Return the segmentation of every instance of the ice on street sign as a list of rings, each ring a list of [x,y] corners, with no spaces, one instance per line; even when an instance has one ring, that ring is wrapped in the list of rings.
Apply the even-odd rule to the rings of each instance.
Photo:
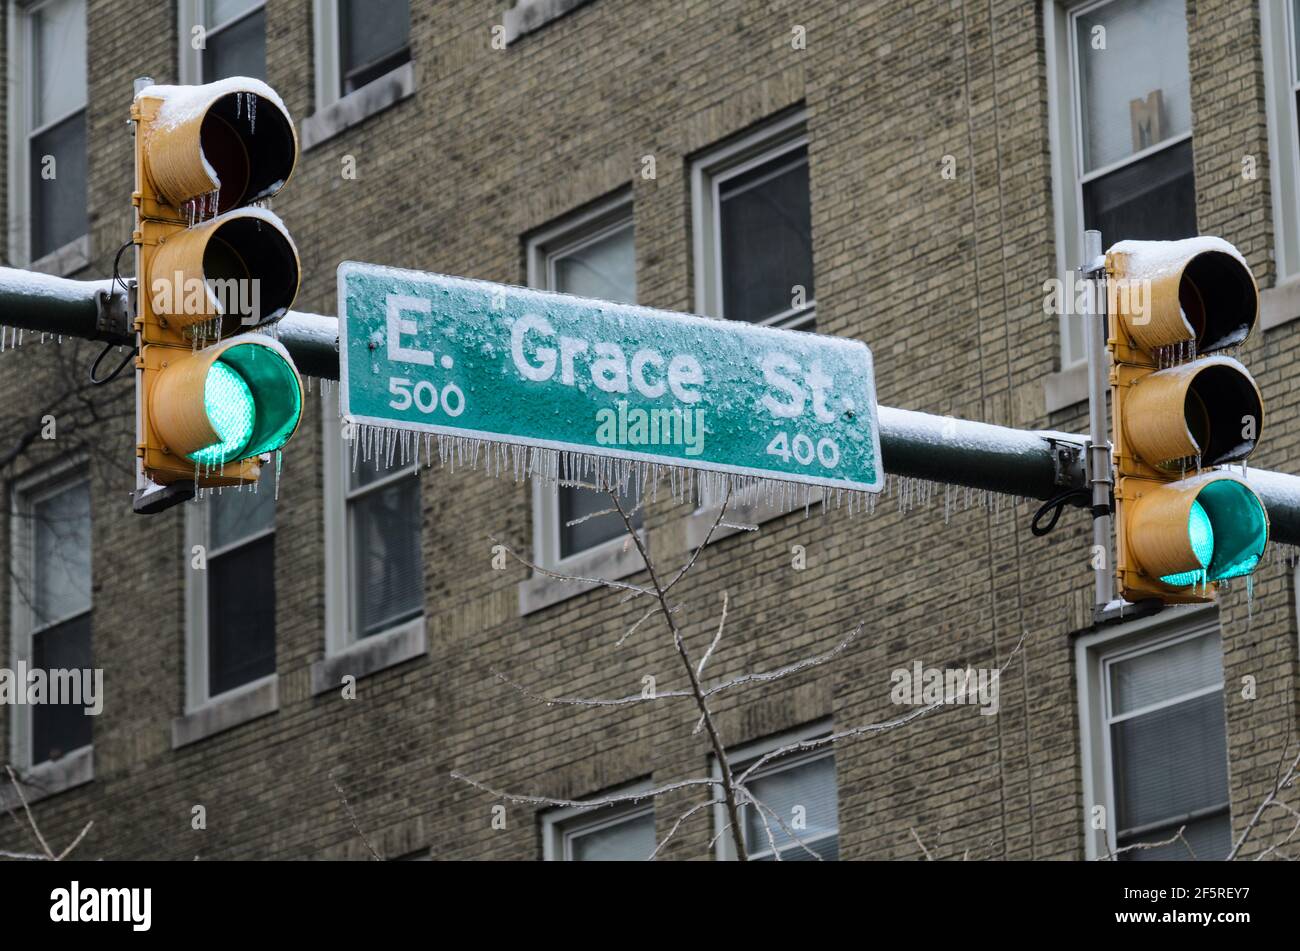
[[[474,280],[345,261],[338,269],[342,413],[356,423],[862,491],[879,491],[883,483],[872,360],[868,346],[854,340],[706,318]]]

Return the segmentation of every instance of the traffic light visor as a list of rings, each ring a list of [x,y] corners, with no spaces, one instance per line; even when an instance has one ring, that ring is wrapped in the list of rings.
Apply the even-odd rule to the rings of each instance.
[[[246,335],[194,352],[173,357],[166,355],[150,394],[151,417],[159,438],[169,451],[208,469],[282,448],[295,431],[301,418],[303,400],[300,376],[282,345],[272,339]]]
[[[1235,477],[1215,474],[1156,487],[1136,502],[1129,543],[1140,564],[1161,582],[1174,588],[1191,587],[1251,574],[1258,565],[1267,543],[1269,530],[1266,510],[1258,496],[1245,482]]]

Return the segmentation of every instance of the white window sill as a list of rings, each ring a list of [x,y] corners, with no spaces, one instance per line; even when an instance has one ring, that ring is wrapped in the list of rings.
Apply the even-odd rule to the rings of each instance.
[[[644,569],[644,562],[635,544],[624,534],[546,568],[561,574],[616,581],[634,574]],[[527,615],[602,586],[565,581],[542,574],[535,574],[518,585],[519,609],[521,615]],[[649,545],[648,534],[643,528],[639,533],[643,544]]]
[[[505,40],[508,45],[562,17],[588,2],[590,0],[516,0],[515,5],[504,11],[503,18]]]
[[[272,674],[212,699],[172,720],[172,748],[177,749],[278,711],[278,676]]]
[[[76,239],[27,265],[28,270],[34,271],[61,277],[69,276],[89,267],[91,262],[90,253],[90,238],[88,234]]]
[[[1089,397],[1088,384],[1087,363],[1083,362],[1060,371],[1049,374],[1045,380],[1045,400],[1047,413],[1057,412],[1087,401]]]
[[[93,746],[88,745],[72,752],[55,761],[46,761],[24,771],[17,771],[22,792],[29,805],[90,782],[94,779]],[[21,801],[5,776],[5,782],[0,785],[0,811],[9,811],[21,807]]]
[[[756,526],[791,513],[806,509],[801,492],[797,492],[800,500],[783,504],[779,502],[767,502],[763,494],[756,490],[749,490],[734,495],[728,506],[725,521],[728,525],[719,525],[712,535],[711,542],[745,531],[729,525],[743,525]],[[686,525],[686,546],[690,552],[702,545],[718,517],[720,505],[704,505],[688,515]],[[823,491],[820,487],[812,487],[808,497],[808,511],[822,503]]]
[[[1294,277],[1260,292],[1260,329],[1266,331],[1300,319],[1300,277]]]
[[[427,653],[426,619],[421,616],[384,632],[367,637],[352,644],[346,649],[315,662],[311,665],[311,685],[313,696],[340,688],[344,677],[351,676],[357,679],[398,665]]]
[[[302,120],[300,127],[303,152],[313,148],[414,94],[416,86],[413,62],[409,61]]]

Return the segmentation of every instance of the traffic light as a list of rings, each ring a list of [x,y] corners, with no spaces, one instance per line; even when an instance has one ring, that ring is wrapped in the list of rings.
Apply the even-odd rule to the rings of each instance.
[[[292,120],[276,93],[257,79],[236,78],[199,86],[145,86],[137,92],[130,115],[135,123],[137,287],[137,451],[144,475],[156,485],[226,486],[257,482],[264,455],[282,447],[298,427],[303,403],[301,379],[288,352],[276,339],[254,331],[284,315],[296,297],[301,275],[297,250],[279,218],[263,205],[287,182],[297,161],[298,143]]]
[[[1263,555],[1269,530],[1266,508],[1244,478],[1226,467],[1246,460],[1257,444],[1263,425],[1263,402],[1257,385],[1243,365],[1227,354],[1242,344],[1254,329],[1260,308],[1257,286],[1243,258],[1233,246],[1217,238],[1204,237],[1175,241],[1124,241],[1113,246],[1106,255],[1114,439],[1117,571],[1122,596],[1130,602],[1154,598],[1166,603],[1213,602],[1218,582],[1251,574]]]

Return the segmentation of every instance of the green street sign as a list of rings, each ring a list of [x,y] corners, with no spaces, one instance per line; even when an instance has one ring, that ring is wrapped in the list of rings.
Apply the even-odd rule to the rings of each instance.
[[[877,493],[883,484],[872,360],[868,346],[853,340],[688,315],[480,281],[345,261],[338,269],[341,405],[344,417],[356,423]]]

